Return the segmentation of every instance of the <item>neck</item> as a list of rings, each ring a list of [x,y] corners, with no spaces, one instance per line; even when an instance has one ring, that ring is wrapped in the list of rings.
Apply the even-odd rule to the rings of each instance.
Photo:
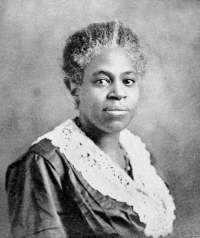
[[[83,123],[80,117],[81,127],[82,129],[89,138],[101,149],[106,153],[109,155],[114,156],[118,155],[120,150],[119,142],[119,138],[120,132],[112,133],[108,133],[106,132],[101,130],[93,125],[87,123]]]
[[[92,133],[89,137],[93,140],[95,144],[105,152],[109,154],[111,153],[112,154],[118,153],[120,147],[119,146],[119,133],[110,134],[108,133],[98,133],[92,132]]]

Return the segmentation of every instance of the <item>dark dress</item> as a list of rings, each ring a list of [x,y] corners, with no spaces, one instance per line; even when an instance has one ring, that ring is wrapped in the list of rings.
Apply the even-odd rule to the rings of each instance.
[[[145,225],[139,221],[138,215],[134,212],[132,208],[125,203],[119,202],[93,189],[82,176],[65,157],[58,148],[53,145],[49,139],[44,139],[31,147],[22,157],[8,167],[6,178],[6,189],[8,196],[9,214],[11,226],[11,232],[12,236],[17,238],[21,237],[54,238],[83,238],[94,237],[139,238],[146,237],[143,232]]]

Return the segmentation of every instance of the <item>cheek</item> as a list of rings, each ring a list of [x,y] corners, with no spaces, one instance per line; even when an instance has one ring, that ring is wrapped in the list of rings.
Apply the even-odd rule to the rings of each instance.
[[[139,100],[139,89],[135,89],[130,95],[130,100],[132,105],[135,106],[136,106]]]
[[[79,97],[80,101],[80,107],[85,111],[91,111],[97,109],[99,106],[101,101],[98,96],[98,94],[92,91],[88,90],[84,90],[84,91],[80,93]]]

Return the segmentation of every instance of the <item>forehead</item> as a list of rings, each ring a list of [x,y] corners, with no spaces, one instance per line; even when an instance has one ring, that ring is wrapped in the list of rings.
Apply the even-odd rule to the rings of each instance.
[[[134,72],[134,65],[132,59],[124,49],[117,47],[115,48],[106,48],[100,52],[100,54],[95,55],[91,61],[87,66],[85,69],[85,74],[93,74],[98,72],[99,71],[107,71],[111,73],[116,75],[125,73],[126,72]]]

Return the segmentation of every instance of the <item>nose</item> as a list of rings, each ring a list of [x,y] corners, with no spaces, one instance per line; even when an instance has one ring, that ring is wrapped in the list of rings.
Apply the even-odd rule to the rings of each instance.
[[[111,99],[120,100],[127,97],[125,91],[121,82],[117,82],[119,83],[115,83],[113,84],[111,89],[108,95],[108,98]]]

